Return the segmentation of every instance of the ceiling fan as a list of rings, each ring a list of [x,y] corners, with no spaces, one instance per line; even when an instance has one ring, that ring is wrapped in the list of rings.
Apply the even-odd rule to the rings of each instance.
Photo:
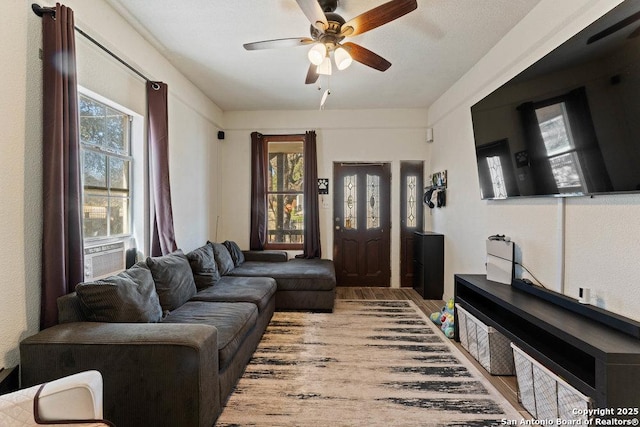
[[[305,80],[305,84],[311,84],[316,82],[320,74],[331,75],[331,53],[337,69],[342,70],[348,67],[353,60],[380,71],[385,71],[391,66],[390,62],[371,51],[353,42],[341,42],[347,37],[361,34],[392,21],[416,9],[417,5],[417,0],[393,0],[372,9],[348,21],[335,12],[339,0],[296,0],[305,15],[311,23],[310,37],[287,38],[247,43],[243,45],[246,50],[255,50],[286,47],[291,47],[314,44],[307,55],[311,63]]]

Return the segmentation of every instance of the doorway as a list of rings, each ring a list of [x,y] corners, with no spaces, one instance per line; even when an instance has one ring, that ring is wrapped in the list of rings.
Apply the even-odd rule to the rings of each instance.
[[[390,253],[390,193],[391,169],[389,163],[334,163],[334,177],[335,187],[333,204],[334,214],[333,258],[336,271],[337,286],[367,286],[390,287]]]

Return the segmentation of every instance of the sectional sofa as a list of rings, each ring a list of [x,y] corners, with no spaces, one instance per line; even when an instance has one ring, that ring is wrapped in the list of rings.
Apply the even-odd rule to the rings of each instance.
[[[22,387],[26,387],[86,370],[99,370],[104,377],[104,416],[120,427],[145,425],[164,426],[212,426],[257,346],[276,308],[284,309],[332,311],[335,294],[335,276],[332,261],[313,259],[288,260],[285,252],[242,252],[235,243],[228,242],[210,243],[186,254],[180,251],[161,257],[148,258],[117,275],[94,282],[78,284],[75,292],[58,299],[59,324],[22,341],[20,347]]]

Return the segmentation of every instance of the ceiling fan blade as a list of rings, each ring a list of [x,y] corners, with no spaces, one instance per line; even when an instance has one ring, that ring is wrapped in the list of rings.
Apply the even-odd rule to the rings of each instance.
[[[416,9],[417,7],[417,0],[392,0],[368,11],[346,22],[341,28],[341,35],[346,36],[350,36],[357,35],[378,27],[396,19]]]
[[[311,63],[307,73],[305,81],[305,84],[311,84],[315,83],[318,79],[319,78],[319,74],[317,72],[317,66]]]
[[[328,22],[324,13],[320,5],[317,0],[296,0],[299,6],[302,10],[305,15],[314,27],[323,32],[328,26]]]
[[[590,37],[587,41],[587,45],[593,43],[614,33],[640,19],[640,12],[637,12],[600,32]]]
[[[370,67],[385,72],[391,65],[391,63],[385,59],[371,51],[357,44],[350,42],[348,42],[341,45],[349,52],[353,60],[354,60]]]
[[[289,47],[293,47],[315,43],[313,39],[306,37],[300,37],[298,38],[289,38],[269,40],[247,43],[243,45],[246,50],[256,50],[278,48]]]

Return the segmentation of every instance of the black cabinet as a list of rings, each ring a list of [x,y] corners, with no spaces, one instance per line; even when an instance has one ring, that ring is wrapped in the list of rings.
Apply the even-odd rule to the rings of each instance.
[[[415,232],[413,256],[414,275],[413,278],[413,288],[425,299],[430,299],[441,300],[443,296],[444,280],[444,235],[431,232]]]
[[[584,394],[592,398],[598,408],[640,408],[640,338],[640,323],[614,314],[593,306],[585,306],[563,295],[517,281],[511,286],[490,281],[483,275],[455,275],[455,301],[484,323],[495,328],[536,360]]]

